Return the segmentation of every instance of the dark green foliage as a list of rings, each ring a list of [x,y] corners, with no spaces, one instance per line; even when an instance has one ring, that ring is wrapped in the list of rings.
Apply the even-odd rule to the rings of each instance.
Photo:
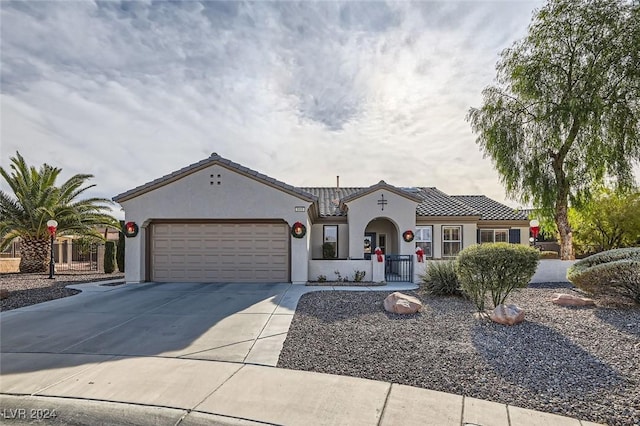
[[[105,241],[104,264],[104,272],[108,274],[115,272],[115,256],[116,246],[113,241]]]
[[[441,261],[434,261],[428,262],[425,274],[421,278],[421,290],[429,294],[441,296],[459,296],[463,294],[460,283],[456,274],[455,261],[451,260],[445,260]]]
[[[596,254],[576,262],[567,272],[567,278],[579,288],[588,292],[599,295],[612,295],[626,297],[640,304],[640,248],[627,248],[611,250]]]
[[[366,274],[366,271],[355,270],[354,273],[354,282],[362,282]]]
[[[119,237],[117,245],[116,257],[117,267],[120,272],[125,272],[125,238],[124,234],[121,229],[119,233]],[[120,221],[121,227],[122,229],[124,226],[124,221]]]
[[[333,244],[334,243],[325,242],[322,246],[323,255],[323,259],[333,259],[336,257],[335,248]]]
[[[507,297],[513,290],[526,287],[536,270],[539,260],[539,252],[531,247],[505,243],[492,243],[471,246],[465,249],[457,256],[456,271],[464,293],[476,304],[477,310],[483,312],[485,308],[486,296],[490,297],[494,307],[504,303]]]

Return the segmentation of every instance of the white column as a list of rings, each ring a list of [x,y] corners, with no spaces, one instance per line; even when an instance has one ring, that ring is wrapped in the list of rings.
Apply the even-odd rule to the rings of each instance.
[[[373,254],[371,255],[372,269],[372,281],[375,283],[383,282],[386,280],[385,275],[385,257],[386,256],[382,255],[382,262],[377,261],[377,255]]]
[[[418,256],[414,254],[414,266],[413,270],[414,272],[413,283],[418,285],[421,281],[421,276],[426,272],[427,268],[427,264],[426,259],[422,262],[418,262]]]

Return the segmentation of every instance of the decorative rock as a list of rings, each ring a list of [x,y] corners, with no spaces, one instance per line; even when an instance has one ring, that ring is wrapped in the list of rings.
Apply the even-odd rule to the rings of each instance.
[[[0,289],[0,300],[5,299],[9,297],[9,291],[6,289]]]
[[[385,298],[383,304],[386,311],[398,314],[413,314],[421,311],[423,305],[417,298],[398,292],[394,292]]]
[[[512,325],[517,324],[523,321],[525,316],[525,311],[521,308],[514,304],[506,305],[503,304],[496,307],[489,315],[491,320],[497,323],[505,325]]]
[[[593,299],[580,297],[578,296],[567,294],[555,294],[552,300],[553,303],[563,306],[595,306],[595,302]]]

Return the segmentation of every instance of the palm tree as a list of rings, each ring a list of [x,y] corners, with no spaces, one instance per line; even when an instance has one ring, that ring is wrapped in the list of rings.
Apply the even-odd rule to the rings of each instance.
[[[11,174],[0,166],[0,173],[11,189],[14,195],[0,190],[0,251],[5,249],[15,238],[20,238],[21,253],[20,272],[46,272],[50,252],[50,242],[46,222],[54,218],[58,223],[56,235],[85,235],[101,238],[101,234],[96,230],[96,226],[108,226],[119,229],[118,221],[108,213],[110,200],[102,198],[91,198],[79,200],[79,196],[96,185],[86,185],[87,180],[94,177],[89,174],[76,174],[57,188],[54,183],[62,170],[45,164],[37,170],[34,166],[29,167],[20,153],[16,151],[16,157],[11,158]]]

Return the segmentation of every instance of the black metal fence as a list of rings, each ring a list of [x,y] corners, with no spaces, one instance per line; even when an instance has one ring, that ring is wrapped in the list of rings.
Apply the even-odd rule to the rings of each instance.
[[[385,280],[388,282],[413,282],[413,255],[385,255]]]
[[[104,272],[104,243],[94,243],[81,240],[66,240],[59,242],[54,242],[53,249],[56,272],[67,271],[71,271]],[[0,257],[5,258],[17,258],[21,256],[19,241],[15,241],[4,251],[0,253]]]

